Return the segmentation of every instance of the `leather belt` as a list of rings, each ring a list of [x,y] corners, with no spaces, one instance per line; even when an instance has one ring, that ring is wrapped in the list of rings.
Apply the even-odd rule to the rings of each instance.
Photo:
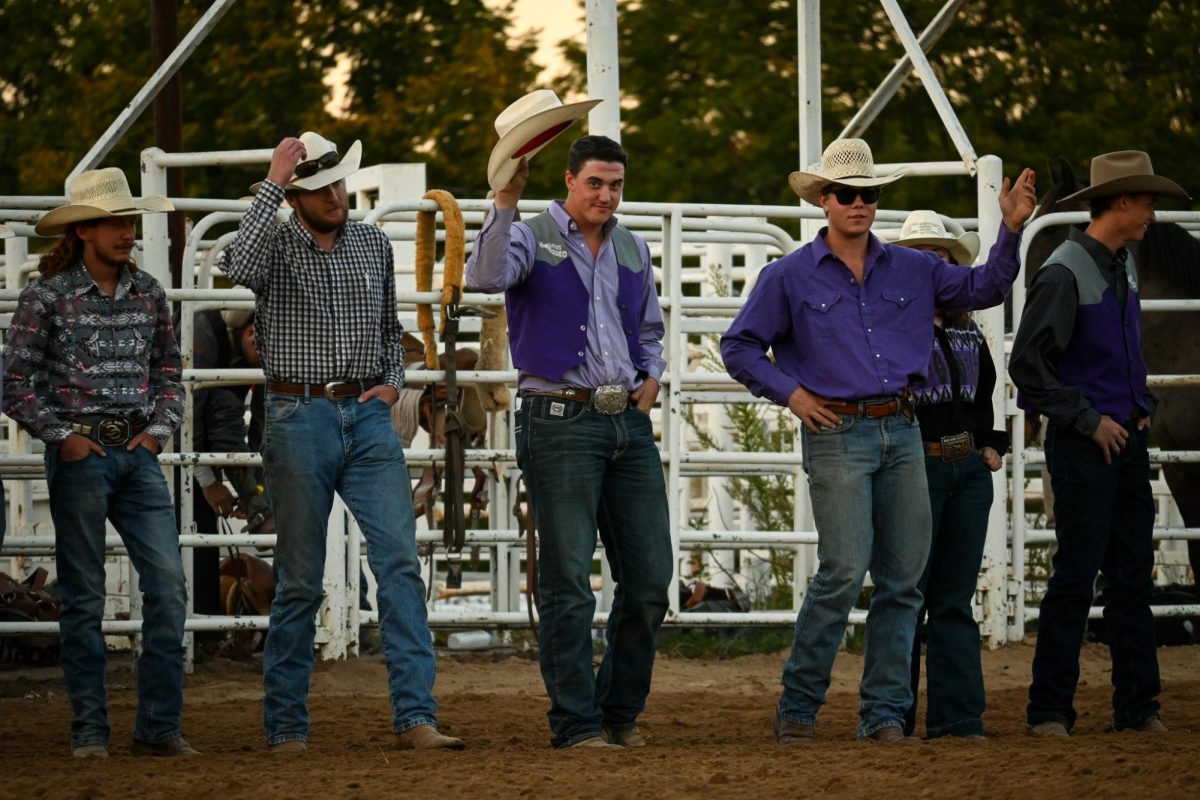
[[[73,432],[87,437],[104,446],[117,446],[126,444],[149,426],[146,422],[133,422],[128,419],[120,417],[97,417],[79,417],[77,422],[71,422],[67,425]]]
[[[266,381],[266,391],[291,396],[324,398],[331,401],[355,397],[369,389],[379,385],[381,381],[377,379],[368,379],[359,381],[343,382],[334,382],[322,384],[313,384]]]
[[[939,442],[923,442],[924,449],[926,456],[940,458],[944,461],[949,462],[960,460],[970,454],[974,449],[973,436],[968,432],[960,433],[941,437]]]
[[[832,402],[826,403],[825,407],[837,414],[855,416],[874,419],[886,417],[901,413],[909,417],[913,416],[911,399],[906,395],[885,399],[867,400],[856,402]]]
[[[619,384],[607,384],[591,389],[568,387],[557,390],[538,391],[528,390],[521,393],[525,396],[560,398],[584,403],[598,413],[606,415],[617,415],[629,408],[630,392]]]

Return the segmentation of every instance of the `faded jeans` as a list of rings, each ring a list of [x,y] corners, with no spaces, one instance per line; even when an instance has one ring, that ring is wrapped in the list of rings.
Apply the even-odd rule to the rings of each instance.
[[[804,460],[818,535],[819,567],[808,589],[796,621],[794,644],[782,676],[783,691],[778,709],[783,718],[794,723],[815,724],[818,711],[825,701],[834,661],[844,635],[850,613],[862,591],[865,574],[870,571],[874,586],[867,619],[864,672],[861,687],[859,736],[867,736],[886,726],[902,727],[912,699],[909,672],[916,617],[922,601],[918,585],[927,557],[930,539],[930,511],[919,425],[914,419],[898,414],[878,419],[843,416],[841,425],[815,434],[803,431]]]
[[[420,573],[408,474],[401,445],[392,428],[388,404],[376,398],[360,404],[355,397],[337,401],[267,393],[263,461],[277,527],[274,567],[276,589],[264,651],[264,725],[268,744],[308,739],[309,723],[307,700],[312,669],[316,614],[322,602],[327,525],[335,491],[341,496],[364,534],[369,565],[377,580],[382,648],[386,659],[394,733],[423,724],[436,724],[437,705],[431,693],[435,677],[435,659],[427,620],[424,585]]]
[[[106,651],[101,626],[105,604],[105,519],[111,520],[122,539],[138,575],[143,600],[142,651],[137,663],[138,708],[133,735],[136,740],[157,744],[179,738],[183,696],[183,640],[186,611],[186,587],[178,540],[179,536],[173,503],[155,455],[141,445],[128,452],[124,446],[105,447],[107,458],[91,453],[81,460],[67,462],[60,459],[58,445],[50,445],[45,454],[51,513],[55,528],[57,577],[62,601],[60,620],[61,660],[72,710],[71,729],[72,747],[107,744],[111,731],[106,712]]]

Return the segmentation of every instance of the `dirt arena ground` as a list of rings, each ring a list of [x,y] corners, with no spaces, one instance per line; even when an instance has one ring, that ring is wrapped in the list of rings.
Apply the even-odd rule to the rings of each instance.
[[[1164,716],[1172,731],[1159,737],[1106,733],[1110,690],[1105,647],[1085,647],[1077,735],[1066,741],[1035,741],[1024,735],[1022,721],[1031,648],[1027,643],[984,653],[990,739],[878,745],[853,739],[861,656],[841,654],[816,743],[787,747],[774,743],[769,726],[784,654],[715,661],[660,659],[642,728],[650,740],[645,750],[591,752],[550,750],[544,715],[546,704],[535,661],[528,655],[504,653],[440,656],[438,688],[443,728],[469,740],[466,752],[413,753],[390,750],[384,666],[370,659],[320,665],[313,680],[311,748],[302,758],[276,758],[265,752],[260,725],[258,662],[211,661],[187,679],[184,725],[188,740],[205,754],[199,758],[166,762],[134,759],[123,752],[131,731],[135,700],[130,669],[119,666],[110,677],[113,758],[74,763],[68,756],[68,707],[59,673],[52,669],[0,673],[0,797],[9,798],[129,798],[420,797],[653,798],[754,797],[760,799],[804,796],[1071,799],[1103,797],[1196,798],[1200,787],[1200,648],[1161,648]]]

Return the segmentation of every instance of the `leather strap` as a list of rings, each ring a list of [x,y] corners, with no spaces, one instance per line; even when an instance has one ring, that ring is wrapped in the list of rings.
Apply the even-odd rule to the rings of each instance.
[[[905,395],[884,400],[872,401],[861,401],[856,403],[840,402],[828,402],[825,407],[837,414],[857,416],[875,419],[894,415],[900,413],[911,416],[912,412],[911,400]]]
[[[267,391],[290,396],[321,398],[332,400],[337,400],[355,397],[369,389],[379,385],[381,381],[377,379],[367,379],[365,380],[341,383],[311,384],[268,381],[266,385]]]
[[[589,403],[593,393],[591,389],[569,387],[563,389],[548,391],[523,391],[522,395],[527,396],[553,397],[555,398],[571,400],[584,403]]]

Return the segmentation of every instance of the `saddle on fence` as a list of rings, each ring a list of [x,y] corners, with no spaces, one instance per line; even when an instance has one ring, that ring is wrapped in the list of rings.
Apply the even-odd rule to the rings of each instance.
[[[39,566],[24,581],[18,581],[8,574],[0,572],[0,621],[11,622],[39,622],[58,621],[60,614],[60,600],[53,584],[48,582],[48,572]],[[0,637],[0,662],[7,661],[49,666],[58,662],[59,652],[59,638],[57,633],[25,634],[12,637]]]

